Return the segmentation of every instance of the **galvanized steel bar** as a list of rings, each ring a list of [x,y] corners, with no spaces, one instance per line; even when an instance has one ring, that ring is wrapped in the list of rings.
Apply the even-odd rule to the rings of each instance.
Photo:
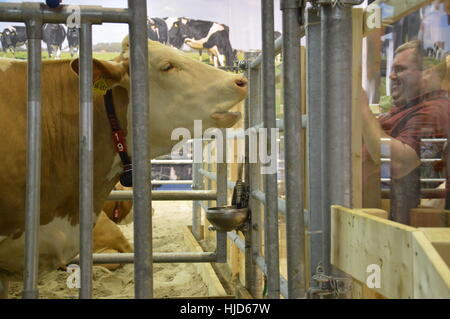
[[[139,299],[152,298],[153,294],[152,238],[151,203],[151,189],[150,185],[151,175],[151,165],[148,164],[150,156],[149,129],[149,108],[148,53],[147,24],[147,6],[145,0],[128,0],[128,5],[130,12],[130,22],[129,26],[130,34],[131,101],[132,109],[133,139],[133,195],[135,263],[135,297]]]
[[[159,164],[174,165],[189,164],[193,164],[193,160],[151,160],[151,164]]]
[[[80,33],[80,62],[79,66],[80,106],[80,139],[79,168],[80,172],[79,183],[80,240],[80,279],[81,287],[79,293],[80,299],[88,299],[92,298],[92,267],[93,237],[92,233],[93,229],[93,193],[94,187],[93,168],[94,164],[93,157],[93,78],[92,47],[92,25],[89,23],[82,23]]]
[[[100,6],[79,6],[81,15],[83,17],[83,21],[95,24],[103,22],[104,23],[129,23],[129,13],[127,9],[113,8],[104,8]],[[42,23],[66,23],[68,17],[72,14],[72,10],[68,10],[72,6],[62,5],[57,9],[52,9],[43,4],[35,3],[35,7],[34,16],[42,19]],[[29,5],[26,1],[25,3],[0,3],[0,21],[19,22],[25,22],[27,18],[23,12],[24,5]]]
[[[285,176],[286,202],[286,234],[287,258],[288,298],[293,299],[304,298],[306,289],[305,272],[305,239],[304,210],[303,159],[301,117],[300,103],[301,99],[300,76],[300,27],[298,19],[299,5],[299,0],[282,0],[281,5],[283,25],[283,91],[285,134],[285,167],[289,169]]]
[[[275,69],[274,60],[275,56],[274,43],[274,5],[273,1],[261,0],[262,16],[262,79],[263,89],[262,93],[263,111],[263,118],[264,126],[267,132],[266,154],[270,154],[272,147],[272,143],[276,143],[273,131],[276,127],[275,92]],[[278,198],[277,179],[277,173],[275,168],[275,172],[266,171],[264,175],[264,186],[267,199],[264,211],[265,241],[265,254],[267,269],[267,297],[270,299],[278,299],[280,295],[279,266],[278,210],[277,203]],[[263,169],[268,168],[268,164],[263,164]],[[270,164],[277,166],[277,163],[269,163]]]
[[[256,262],[256,256],[262,254],[262,206],[260,202],[251,197],[249,198],[250,220],[250,225],[252,229],[250,240],[252,244],[251,249],[251,259],[252,267],[255,271],[251,274],[252,278],[249,286],[245,286],[255,298],[262,298],[262,292],[261,288],[262,284],[262,273],[258,268]],[[256,68],[249,71],[249,126],[252,127],[261,122],[262,118],[261,111],[262,107],[261,98],[261,68]],[[249,151],[249,184],[250,192],[259,191],[261,183],[260,163],[257,162],[257,159],[253,158],[257,152],[254,142],[248,146],[254,146]],[[249,129],[249,138],[257,142],[256,129]]]
[[[153,263],[207,263],[216,261],[216,252],[172,252],[168,253],[153,253]],[[134,263],[135,257],[134,253],[120,253],[108,254],[93,254],[93,260],[94,264],[129,264]],[[74,264],[79,264],[79,257],[77,257],[70,262]]]
[[[179,201],[183,200],[216,200],[217,196],[216,191],[205,191],[200,190],[196,191],[152,191],[152,201],[164,201],[175,200]],[[133,200],[133,191],[112,191],[107,199],[108,200],[118,201],[123,200]]]
[[[39,255],[39,236],[40,214],[41,176],[41,63],[42,21],[39,16],[34,16],[33,13],[36,9],[37,4],[29,3],[23,6],[24,12],[24,16],[28,19],[26,23],[28,42],[28,73],[27,82],[28,90],[27,113],[27,171],[26,192],[25,215],[25,248],[24,271],[24,283],[23,298],[28,299],[38,299],[38,289],[37,285],[38,279]]]
[[[318,8],[311,7],[307,10],[306,43],[308,72],[307,73],[307,100],[308,114],[307,141],[308,155],[307,166],[309,178],[308,180],[309,200],[309,219],[308,229],[309,233],[310,279],[310,288],[316,284],[312,277],[313,277],[318,266],[324,259],[323,245],[322,216],[322,192],[323,178],[322,163],[323,159],[321,150],[322,138],[322,125],[321,90],[321,26]]]
[[[261,191],[255,190],[256,191],[251,191],[251,198],[253,198],[264,204],[266,204],[266,195],[265,193]],[[281,212],[284,216],[286,213],[286,200],[280,198],[279,197],[277,201],[278,203],[278,212]]]
[[[322,101],[321,105],[322,125],[322,156],[327,160],[322,162],[321,168],[324,173],[324,178],[322,182],[322,217],[324,236],[324,260],[323,265],[325,274],[335,276],[344,277],[341,273],[331,265],[331,230],[330,205],[338,205],[352,207],[352,164],[351,149],[352,117],[352,23],[351,6],[333,6],[329,3],[321,6],[321,83]]]
[[[217,181],[217,174],[215,173],[209,172],[203,169],[200,169],[199,172],[200,174],[205,176],[206,177],[211,180]],[[228,190],[229,189],[234,189],[234,187],[236,183],[232,181],[228,180],[227,183]]]
[[[226,129],[221,129],[222,135],[224,138],[222,139],[222,145],[216,144],[217,150],[219,154],[221,147],[223,159],[218,158],[217,167],[217,206],[227,206],[227,189],[228,191],[227,182],[227,165],[226,158],[227,160],[226,135]],[[226,232],[222,231],[216,231],[216,242],[217,262],[224,263],[227,261],[227,247]],[[218,141],[221,141],[219,138]]]
[[[201,211],[200,202],[197,200],[193,201],[192,208],[192,232],[196,239],[201,240]],[[203,190],[203,176],[199,172],[203,164],[204,163],[192,163],[192,174],[193,182],[192,186],[193,190]]]
[[[248,230],[243,232],[244,236],[244,247],[240,248],[245,254],[245,287],[249,290],[249,288],[253,286],[253,283],[255,279],[255,268],[253,264],[252,257],[253,246],[252,237],[253,229],[251,220],[252,216],[250,211],[249,218],[250,220]],[[249,137],[248,134],[245,134],[245,148],[244,181],[248,184],[251,178],[250,175],[250,161],[249,157],[250,153]],[[245,101],[244,110],[244,129],[247,133],[250,126],[250,100],[248,97]],[[253,56],[252,53],[245,52],[245,61],[250,61]],[[250,77],[250,71],[248,67],[247,67],[243,75],[248,78]],[[228,233],[228,237],[233,236],[237,239],[240,239],[238,235],[234,232],[235,233]],[[236,246],[237,244],[236,240],[235,242]]]

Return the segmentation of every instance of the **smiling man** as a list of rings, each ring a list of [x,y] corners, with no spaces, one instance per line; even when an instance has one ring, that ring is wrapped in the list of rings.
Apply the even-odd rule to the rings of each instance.
[[[450,127],[450,103],[447,97],[447,92],[440,89],[440,81],[434,80],[441,77],[440,68],[424,70],[421,41],[411,41],[399,47],[396,51],[390,76],[392,97],[395,105],[388,113],[384,114],[378,119],[370,111],[366,97],[362,111],[364,124],[363,137],[366,148],[372,162],[378,164],[380,160],[380,150],[382,157],[391,157],[391,177],[393,181],[407,178],[420,164],[420,157],[442,158],[442,144],[437,147],[436,143],[421,143],[422,138],[442,138],[447,137],[447,132]],[[409,216],[405,213],[401,216],[390,216],[395,220],[405,223],[409,223]],[[391,139],[387,146],[380,145],[380,139]],[[365,171],[366,176],[374,173]]]

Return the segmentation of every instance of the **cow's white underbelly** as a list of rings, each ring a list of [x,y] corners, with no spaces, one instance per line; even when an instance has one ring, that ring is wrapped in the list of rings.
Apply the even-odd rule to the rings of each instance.
[[[55,270],[59,267],[65,265],[69,262],[78,254],[79,248],[79,225],[71,225],[67,218],[55,218],[52,222],[39,228],[39,252],[40,256],[39,263],[39,272],[46,272]],[[12,280],[22,280],[24,258],[25,234],[20,237],[12,240],[12,237],[0,237],[0,275],[5,275]]]

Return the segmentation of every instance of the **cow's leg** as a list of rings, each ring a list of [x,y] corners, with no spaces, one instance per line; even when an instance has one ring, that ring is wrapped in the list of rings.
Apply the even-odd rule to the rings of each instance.
[[[61,47],[57,47],[56,52],[56,59],[60,59],[61,55]]]
[[[202,62],[202,49],[198,50],[199,52],[199,61]]]
[[[0,279],[0,299],[7,299],[8,297],[8,293],[9,283],[8,281],[4,279]]]

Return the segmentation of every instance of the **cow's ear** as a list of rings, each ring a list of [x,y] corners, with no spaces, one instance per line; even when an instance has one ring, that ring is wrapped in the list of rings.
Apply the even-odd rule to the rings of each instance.
[[[111,87],[123,81],[124,77],[128,74],[128,70],[129,66],[128,60],[123,60],[119,62],[113,61],[107,61],[103,60],[93,59],[93,81],[94,83],[101,79],[105,80],[109,87]],[[79,59],[76,59],[71,62],[71,67],[73,71],[79,75]]]

